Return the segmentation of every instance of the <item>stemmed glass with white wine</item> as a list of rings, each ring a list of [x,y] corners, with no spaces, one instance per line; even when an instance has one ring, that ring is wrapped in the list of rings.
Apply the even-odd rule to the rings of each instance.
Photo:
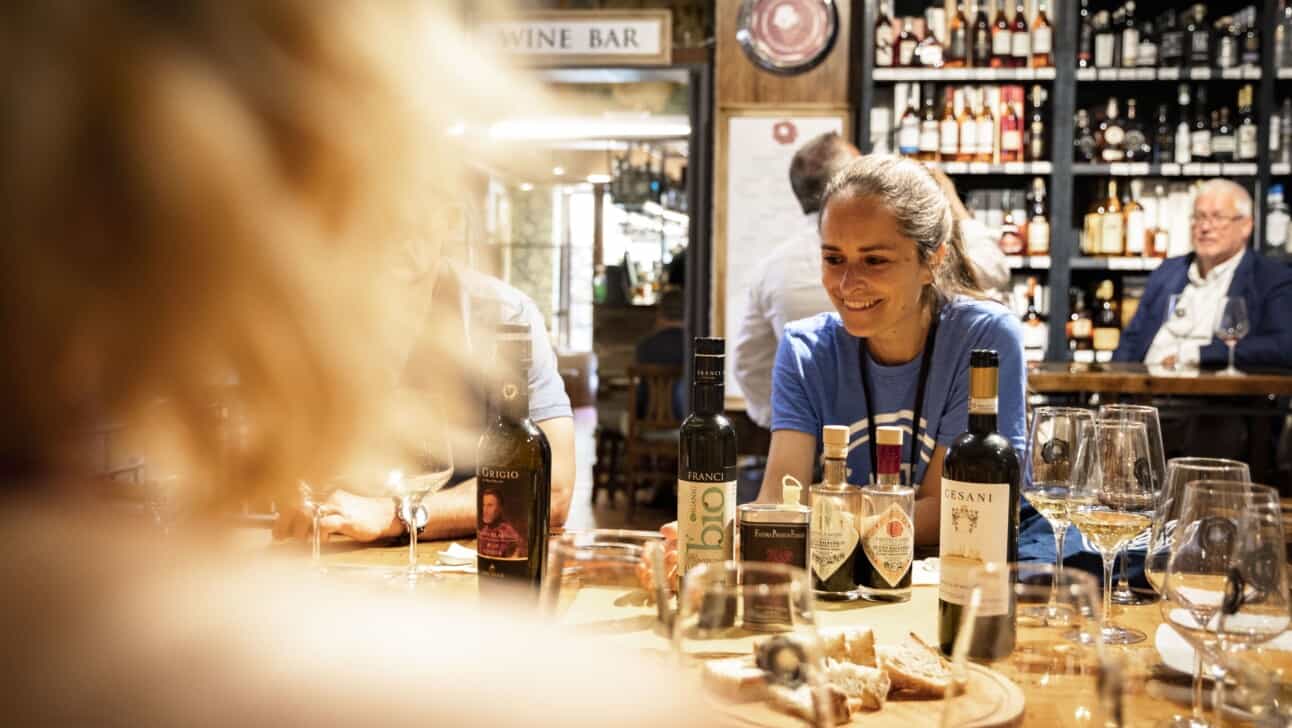
[[[1071,524],[1068,507],[1068,499],[1074,483],[1081,482],[1089,477],[1096,461],[1094,455],[1094,415],[1090,410],[1068,407],[1037,407],[1034,413],[1029,438],[1029,463],[1031,477],[1024,480],[1023,496],[1048,522],[1054,534],[1056,559],[1055,574],[1062,575],[1065,538]],[[1036,612],[1020,611],[1019,617],[1044,621],[1054,608],[1040,607]]]
[[[1215,334],[1228,348],[1228,367],[1217,374],[1227,376],[1237,376],[1243,373],[1235,367],[1234,359],[1236,344],[1250,332],[1250,323],[1245,299],[1241,297],[1225,297],[1215,325]]]
[[[1100,419],[1126,420],[1140,422],[1145,424],[1149,448],[1148,465],[1152,476],[1154,497],[1159,497],[1161,489],[1166,477],[1166,466],[1164,448],[1158,411],[1157,407],[1129,404],[1107,404],[1100,407],[1098,413]],[[1151,603],[1157,599],[1153,596],[1137,594],[1130,589],[1127,576],[1127,570],[1131,555],[1131,546],[1140,544],[1140,535],[1147,535],[1148,528],[1144,534],[1137,534],[1122,552],[1117,584],[1112,596],[1113,603],[1121,605],[1134,605]]]
[[[1074,483],[1069,495],[1069,511],[1071,519],[1085,538],[1102,555],[1104,583],[1102,611],[1104,620],[1101,632],[1105,644],[1133,644],[1147,639],[1145,633],[1113,624],[1111,618],[1111,603],[1115,557],[1128,542],[1151,525],[1154,502],[1152,477],[1148,463],[1149,451],[1147,432],[1144,423],[1125,420],[1097,420],[1095,426],[1095,455],[1098,464],[1084,482]]]

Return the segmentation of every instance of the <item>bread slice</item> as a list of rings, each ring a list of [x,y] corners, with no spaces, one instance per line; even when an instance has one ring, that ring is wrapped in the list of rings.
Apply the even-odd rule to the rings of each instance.
[[[702,671],[702,682],[706,688],[724,700],[741,703],[762,700],[767,697],[768,684],[765,673],[754,665],[752,658],[734,658],[711,660],[705,662]]]
[[[813,724],[817,724],[813,707],[813,697],[811,689],[807,684],[796,688],[789,688],[783,685],[772,685],[768,690],[768,701],[773,708]],[[839,725],[848,723],[851,719],[851,711],[848,698],[839,690],[833,686],[827,686],[826,690],[831,718],[830,724]]]
[[[825,676],[828,683],[838,689],[846,696],[853,711],[864,710],[882,710],[891,687],[891,680],[887,673],[876,668],[858,665],[851,662],[842,662],[827,660]]]
[[[881,645],[877,649],[880,668],[890,677],[892,692],[900,692],[906,696],[918,698],[943,698],[951,682],[950,663],[936,650],[912,633],[904,642],[897,646]]]
[[[820,630],[820,637],[822,645],[822,653],[825,658],[848,662],[869,667],[877,667],[874,634],[870,627],[847,627],[843,628],[828,628]]]

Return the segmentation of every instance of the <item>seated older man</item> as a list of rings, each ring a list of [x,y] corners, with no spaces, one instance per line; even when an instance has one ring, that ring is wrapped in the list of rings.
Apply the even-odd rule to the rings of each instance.
[[[1251,332],[1236,346],[1235,359],[1239,365],[1292,367],[1292,270],[1284,263],[1267,259],[1247,245],[1253,229],[1253,202],[1246,188],[1223,178],[1206,181],[1195,200],[1192,224],[1193,253],[1167,260],[1149,277],[1143,298],[1114,355],[1114,360],[1173,366],[1224,365],[1229,354],[1225,345],[1214,337],[1213,331],[1225,297],[1242,297],[1246,300]],[[1180,294],[1190,325],[1187,333],[1176,333],[1163,326],[1171,295]]]

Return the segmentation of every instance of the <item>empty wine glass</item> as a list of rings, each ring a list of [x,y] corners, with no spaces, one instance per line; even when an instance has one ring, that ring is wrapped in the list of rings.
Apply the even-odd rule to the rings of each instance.
[[[1148,438],[1149,450],[1148,464],[1153,478],[1152,490],[1156,499],[1165,480],[1166,469],[1164,450],[1158,411],[1156,407],[1140,405],[1122,404],[1110,404],[1099,407],[1099,419],[1119,419],[1140,422],[1145,425]],[[1131,550],[1139,550],[1141,543],[1138,534],[1122,552],[1117,586],[1112,595],[1112,602],[1121,605],[1145,604],[1155,601],[1155,597],[1149,595],[1139,596],[1128,587],[1127,571]]]
[[[1173,546],[1174,536],[1180,516],[1185,487],[1190,482],[1205,480],[1240,482],[1250,482],[1250,472],[1247,464],[1236,460],[1213,458],[1181,457],[1168,460],[1165,482],[1158,495],[1145,563],[1145,575],[1151,586],[1161,594],[1163,589],[1163,579]]]
[[[326,501],[336,486],[332,481],[320,481],[308,482],[300,480],[297,487],[303,508],[311,517],[311,558],[313,567],[319,571],[326,571],[321,563],[321,543],[320,522],[327,510]]]
[[[1105,644],[1131,644],[1147,639],[1143,632],[1118,626],[1111,622],[1114,560],[1117,554],[1128,542],[1151,525],[1154,503],[1147,431],[1143,423],[1126,420],[1097,420],[1095,426],[1095,446],[1097,461],[1092,477],[1074,485],[1069,496],[1070,517],[1084,537],[1103,556],[1104,590],[1102,638]]]
[[[656,557],[663,558],[664,536],[659,532],[599,529],[587,531],[569,531],[551,541],[540,591],[540,609],[544,618],[575,632],[604,633],[608,614],[613,613],[618,633],[646,632],[667,637],[672,596],[662,571],[650,567]],[[641,643],[653,646],[660,638],[656,636]],[[664,642],[657,646],[668,652],[668,643]]]
[[[1195,481],[1186,486],[1174,543],[1163,581],[1162,619],[1195,648],[1192,716],[1178,719],[1173,725],[1179,728],[1204,728],[1209,725],[1202,713],[1202,652],[1221,657],[1229,644],[1253,644],[1270,639],[1285,630],[1289,623],[1284,547],[1277,492],[1265,486],[1229,481]]]
[[[411,584],[416,584],[422,571],[418,563],[418,533],[429,522],[429,511],[423,504],[423,500],[433,493],[441,489],[451,480],[454,470],[451,444],[445,435],[423,440],[414,458],[414,470],[407,473],[401,469],[389,470],[381,487],[385,494],[398,499],[398,515],[407,528],[409,537],[408,566],[404,573]]]
[[[1183,342],[1193,331],[1193,322],[1190,318],[1190,307],[1183,294],[1174,294],[1169,297],[1166,317],[1164,325],[1167,329],[1177,340],[1177,348],[1175,368],[1179,369],[1184,366],[1183,357]]]
[[[1066,407],[1038,407],[1035,411],[1029,436],[1029,463],[1031,478],[1025,479],[1023,493],[1028,502],[1047,520],[1054,534],[1056,557],[1055,572],[1061,575],[1065,539],[1071,523],[1068,511],[1068,498],[1073,484],[1086,480],[1094,463],[1094,415],[1090,410]],[[1042,605],[1035,611],[1021,610],[1019,617],[1044,620],[1049,611]]]
[[[1228,367],[1218,374],[1229,376],[1242,375],[1241,371],[1236,368],[1234,363],[1235,349],[1239,341],[1249,333],[1250,325],[1245,298],[1240,297],[1225,297],[1215,327],[1215,334],[1228,348]]]

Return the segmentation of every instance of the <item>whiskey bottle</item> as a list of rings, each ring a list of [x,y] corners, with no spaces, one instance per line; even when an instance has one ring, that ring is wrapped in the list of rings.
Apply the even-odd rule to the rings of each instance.
[[[1103,363],[1111,361],[1113,353],[1119,344],[1121,326],[1117,308],[1114,302],[1114,286],[1112,280],[1103,280],[1095,292],[1097,304],[1094,316],[1092,342],[1097,362]]]
[[[1094,16],[1094,67],[1099,68],[1110,68],[1115,65],[1116,55],[1117,36],[1110,19],[1110,14],[1106,11],[1099,11]]]
[[[1081,244],[1081,253],[1086,256],[1098,256],[1102,254],[1102,221],[1106,211],[1104,205],[1105,196],[1096,193],[1083,219],[1083,232]]]
[[[1121,51],[1120,62],[1120,67],[1134,67],[1138,66],[1139,29],[1134,16],[1135,4],[1132,0],[1128,0],[1122,8],[1123,14],[1120,32],[1120,47]]]
[[[1006,255],[1023,255],[1026,249],[1026,244],[1021,231],[1018,219],[1015,215],[1011,203],[1010,191],[1005,191],[1002,198],[1002,217],[1001,236],[999,242],[1000,250]]]
[[[1236,158],[1241,161],[1249,162],[1257,159],[1259,150],[1258,141],[1258,130],[1252,109],[1253,87],[1249,84],[1240,89],[1239,98],[1239,120],[1236,132]]]
[[[913,25],[914,19],[910,17],[904,17],[902,28],[897,40],[897,65],[903,67],[911,67],[915,65],[916,59],[915,52],[918,46],[918,38],[914,35]]]
[[[1153,208],[1149,215],[1152,232],[1148,253],[1151,257],[1163,259],[1167,257],[1170,246],[1170,231],[1168,225],[1169,221],[1166,211],[1166,204],[1167,198],[1165,186],[1160,183],[1156,185],[1153,197]]]
[[[1048,146],[1046,138],[1046,130],[1044,107],[1046,96],[1044,88],[1039,85],[1034,85],[1031,91],[1030,108],[1030,116],[1028,124],[1026,145],[1027,149],[1027,156],[1030,161],[1041,161],[1048,158]]]
[[[1174,162],[1174,152],[1175,130],[1169,119],[1168,108],[1166,104],[1159,104],[1157,110],[1154,134],[1152,162],[1156,164]]]
[[[1241,53],[1241,64],[1249,67],[1260,67],[1260,34],[1256,24],[1256,7],[1249,6],[1244,10],[1243,39]]]
[[[937,161],[939,157],[939,119],[936,113],[933,84],[926,84],[922,89],[923,109],[920,125],[918,158],[923,161]]]
[[[971,62],[973,67],[984,68],[991,66],[992,54],[992,28],[986,8],[986,0],[981,0],[974,17],[970,53]]]
[[[992,38],[992,49],[991,68],[1008,68],[1013,66],[1012,58],[1013,40],[1012,26],[1007,17],[1005,7],[1005,0],[999,0],[1000,4],[997,9],[997,13],[993,23]]]
[[[1230,111],[1228,107],[1223,107],[1217,112],[1213,112],[1215,119],[1213,126],[1212,141],[1212,157],[1215,162],[1231,162],[1235,160],[1237,146],[1235,131],[1230,121]]]
[[[1124,138],[1123,143],[1124,159],[1129,162],[1141,162],[1148,161],[1151,157],[1151,148],[1144,126],[1137,116],[1137,101],[1131,97],[1127,102],[1127,116],[1124,123]]]
[[[988,102],[985,88],[979,88],[979,108],[976,120],[976,130],[977,152],[973,161],[991,163],[994,159],[996,140],[995,119]]]
[[[1047,319],[1039,311],[1036,304],[1038,282],[1035,277],[1028,277],[1026,286],[1026,307],[1022,316],[1023,330],[1024,359],[1028,362],[1039,362],[1044,360],[1048,341]]]
[[[920,150],[920,118],[915,106],[914,93],[908,99],[908,104],[899,122],[897,147],[900,154],[905,156],[918,157]]]
[[[1206,86],[1199,86],[1196,91],[1194,102],[1194,118],[1190,138],[1190,154],[1192,162],[1210,161],[1212,153],[1210,116],[1206,107]]]
[[[1174,142],[1174,162],[1178,164],[1189,164],[1192,159],[1192,126],[1190,122],[1190,101],[1189,86],[1181,83],[1178,88],[1178,120],[1176,126]]]
[[[951,18],[948,30],[948,42],[946,50],[945,67],[950,68],[964,68],[969,65],[971,57],[971,31],[968,18],[965,13],[963,0],[958,0],[956,6],[956,12]]]
[[[1065,332],[1071,357],[1073,361],[1088,363],[1093,361],[1093,347],[1092,343],[1093,329],[1093,321],[1086,304],[1085,292],[1078,288],[1074,288],[1069,291],[1073,304]]]
[[[942,161],[951,161],[960,159],[959,121],[955,112],[955,94],[953,88],[946,89],[943,115],[940,122],[939,135],[939,151]]]
[[[1159,48],[1156,34],[1152,22],[1145,21],[1140,24],[1139,37],[1139,45],[1137,55],[1137,66],[1143,68],[1152,68],[1157,66],[1159,61]]]
[[[1003,105],[1000,122],[1000,161],[1005,162],[1017,162],[1023,160],[1023,132],[1021,120],[1016,110],[1014,102],[1006,101]]]
[[[1074,161],[1081,163],[1094,163],[1097,157],[1097,141],[1090,126],[1089,112],[1084,109],[1079,109],[1076,114],[1076,127],[1074,135]]]
[[[1011,48],[1012,66],[1016,68],[1024,68],[1028,66],[1032,56],[1030,29],[1026,19],[1023,0],[1016,0],[1016,11],[1011,30]]]
[[[1222,69],[1238,67],[1239,62],[1239,48],[1241,41],[1240,35],[1236,32],[1232,18],[1225,17],[1219,20],[1215,27],[1215,33],[1214,62],[1216,67]]]
[[[1142,191],[1142,181],[1137,179],[1130,182],[1128,194],[1122,206],[1123,211],[1125,234],[1125,255],[1135,257],[1142,257],[1145,253],[1147,241],[1147,220],[1144,208],[1139,201]]]
[[[1031,35],[1031,65],[1036,68],[1053,67],[1053,27],[1048,17],[1046,0],[1038,0],[1036,16],[1032,24]]]
[[[1212,53],[1212,40],[1211,31],[1206,22],[1206,6],[1202,4],[1195,4],[1190,8],[1187,21],[1184,29],[1187,46],[1187,62],[1190,67],[1199,68],[1205,68],[1210,66]]]
[[[1045,184],[1043,178],[1037,177],[1033,179],[1030,197],[1030,213],[1027,226],[1027,255],[1032,256],[1044,256],[1050,254],[1050,225],[1047,215],[1047,205]]]
[[[961,162],[969,162],[975,159],[978,151],[977,138],[977,122],[972,112],[971,89],[967,88],[960,93],[960,110],[957,118],[959,151],[955,159]]]
[[[1106,109],[1106,116],[1100,123],[1096,136],[1100,146],[1100,160],[1106,163],[1121,162],[1125,156],[1124,142],[1125,138],[1125,131],[1119,112],[1116,97],[1112,97],[1108,101]]]
[[[932,27],[928,27],[917,45],[915,53],[915,65],[926,68],[941,68],[944,64],[944,49]]]
[[[1079,23],[1079,33],[1077,55],[1077,62],[1078,68],[1091,68],[1094,63],[1094,28],[1089,6],[1089,0],[1080,0]]]
[[[1108,195],[1103,204],[1104,213],[1100,221],[1100,254],[1107,256],[1123,256],[1125,251],[1124,221],[1120,202],[1117,192],[1117,183],[1115,179],[1108,182]]]

